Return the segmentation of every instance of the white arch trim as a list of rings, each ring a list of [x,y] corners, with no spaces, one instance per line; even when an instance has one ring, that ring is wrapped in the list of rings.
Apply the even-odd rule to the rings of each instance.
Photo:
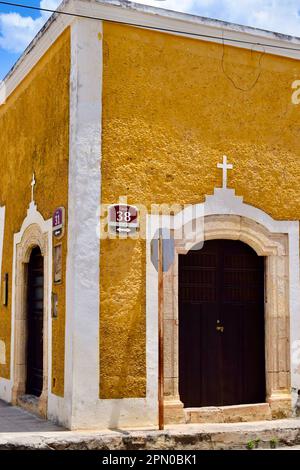
[[[44,289],[44,364],[46,364],[47,373],[44,382],[44,388],[41,402],[38,410],[41,414],[46,415],[48,410],[53,407],[53,402],[57,400],[56,396],[52,401],[51,386],[51,371],[52,357],[51,352],[52,336],[51,302],[52,280],[52,219],[45,220],[34,202],[31,202],[27,211],[27,215],[22,224],[20,231],[14,235],[13,246],[12,292],[12,314],[11,339],[10,380],[0,378],[0,398],[8,402],[16,402],[20,393],[20,389],[23,385],[21,376],[24,371],[22,373],[18,372],[18,368],[21,369],[22,365],[17,356],[22,356],[22,338],[19,338],[20,334],[20,328],[17,328],[17,323],[21,321],[23,306],[23,299],[22,297],[24,289],[20,288],[20,284],[24,287],[23,271],[22,266],[24,262],[28,262],[31,250],[34,244],[40,246],[44,259],[44,274],[45,278]]]
[[[2,286],[2,280],[1,276],[2,270],[2,266],[3,246],[4,235],[5,215],[5,206],[1,207],[0,208],[0,286]],[[0,364],[6,364],[6,346],[4,341],[0,339]]]
[[[3,251],[4,231],[5,221],[5,206],[1,207],[0,208],[0,278],[1,276],[2,261]]]
[[[161,217],[154,215],[148,216],[148,232],[150,237],[153,237],[158,227],[163,227],[175,229],[180,229],[183,223],[186,224],[199,217],[214,215],[235,215],[251,219],[260,224],[272,233],[294,233],[299,235],[299,221],[279,221],[274,219],[268,214],[260,209],[243,202],[243,197],[235,195],[235,190],[231,189],[215,188],[213,195],[209,195],[205,197],[205,202],[198,204],[186,206],[183,210],[172,217],[166,216]]]

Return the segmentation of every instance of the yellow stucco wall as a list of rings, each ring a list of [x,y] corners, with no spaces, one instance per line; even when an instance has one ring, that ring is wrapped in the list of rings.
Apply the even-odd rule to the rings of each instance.
[[[215,166],[226,153],[234,167],[229,177],[229,186],[235,188],[238,195],[243,195],[245,202],[260,208],[276,219],[300,219],[300,141],[299,136],[300,108],[291,103],[291,83],[300,77],[300,63],[291,59],[273,56],[196,40],[106,23],[104,29],[103,151],[102,172],[102,198],[104,203],[116,203],[120,196],[128,195],[128,202],[133,204],[176,203],[182,204],[203,202],[205,194],[212,194],[214,186],[221,186],[221,173]],[[101,366],[100,395],[105,398],[140,397],[145,395],[146,378],[145,349],[145,244],[141,242],[108,240],[101,242],[101,327],[100,334]]]
[[[56,207],[63,206],[67,209],[68,181],[69,127],[69,82],[70,60],[70,35],[68,29],[48,51],[8,99],[5,105],[0,107],[0,137],[1,161],[0,184],[0,205],[6,206],[2,270],[2,274],[9,273],[9,286],[8,307],[0,306],[0,339],[6,343],[6,365],[0,365],[0,377],[10,378],[10,353],[12,285],[13,239],[14,233],[19,232],[31,198],[31,181],[33,171],[36,177],[35,200],[39,210],[45,219],[50,219]],[[64,387],[65,279],[63,283],[52,288],[59,295],[59,317],[53,321],[52,391],[58,395],[63,395]],[[67,250],[67,233],[63,239],[63,271],[64,273]]]

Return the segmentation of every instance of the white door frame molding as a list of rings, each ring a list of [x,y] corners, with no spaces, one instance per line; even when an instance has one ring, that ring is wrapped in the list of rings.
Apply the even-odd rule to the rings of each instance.
[[[2,280],[1,276],[2,272],[2,265],[3,245],[4,237],[5,217],[5,206],[1,207],[0,208],[0,286],[2,286]],[[6,345],[4,341],[3,341],[0,336],[0,364],[6,365]],[[0,386],[0,397],[1,395],[1,384]]]
[[[265,312],[266,332],[266,382],[267,396],[265,400],[269,403],[273,417],[287,416],[291,410],[291,398],[294,406],[300,386],[299,364],[291,362],[292,348],[300,340],[299,297],[299,223],[294,221],[277,221],[261,210],[244,203],[242,197],[237,197],[232,189],[216,188],[212,196],[207,196],[204,203],[188,207],[174,216],[148,216],[147,265],[147,295],[146,299],[147,317],[152,322],[157,321],[158,276],[151,262],[151,240],[156,234],[159,228],[167,228],[174,232],[175,240],[175,261],[165,277],[164,289],[165,295],[164,309],[165,337],[165,396],[166,414],[168,422],[180,422],[184,421],[183,405],[180,401],[178,389],[178,254],[185,254],[195,245],[209,239],[229,239],[240,240],[250,245],[258,255],[266,257],[266,292],[267,296]],[[201,227],[201,223],[192,223],[202,218],[204,223],[197,234],[194,227]],[[147,343],[151,341],[147,334]],[[157,348],[157,334],[155,340]]]
[[[1,207],[0,208],[0,281],[1,279],[2,260],[3,250],[4,235],[5,219],[5,206]]]
[[[26,343],[27,337],[26,316],[27,274],[26,265],[29,261],[32,249],[37,246],[40,248],[44,261],[44,285],[43,356],[43,390],[41,395],[35,408],[42,416],[47,417],[47,409],[49,389],[49,384],[51,384],[51,345],[52,341],[51,314],[52,268],[52,219],[44,220],[43,216],[38,211],[35,203],[31,202],[27,211],[27,215],[23,222],[20,232],[14,234],[13,261],[12,286],[12,316],[11,343],[10,380],[1,379],[1,397],[7,401],[15,404],[19,403],[19,399],[25,393],[26,375]]]

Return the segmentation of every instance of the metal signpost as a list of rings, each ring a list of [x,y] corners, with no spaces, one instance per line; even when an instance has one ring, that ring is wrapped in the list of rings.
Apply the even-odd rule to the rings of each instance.
[[[164,322],[163,307],[164,303],[163,286],[163,273],[168,271],[174,259],[174,240],[171,236],[169,229],[160,229],[158,236],[153,238],[151,244],[151,259],[154,266],[158,273],[158,343],[159,349],[158,354],[159,358],[158,365],[158,401],[159,429],[164,430]]]

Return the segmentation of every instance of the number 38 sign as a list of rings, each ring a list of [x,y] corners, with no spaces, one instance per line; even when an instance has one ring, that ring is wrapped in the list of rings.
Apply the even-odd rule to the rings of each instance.
[[[108,211],[108,225],[110,233],[125,234],[134,233],[139,226],[138,219],[138,209],[134,206],[123,204],[117,204],[109,206]]]

